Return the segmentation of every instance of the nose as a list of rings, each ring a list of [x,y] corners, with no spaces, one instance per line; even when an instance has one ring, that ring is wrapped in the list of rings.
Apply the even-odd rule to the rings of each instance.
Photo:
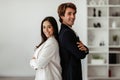
[[[75,14],[72,14],[71,16],[74,20],[75,18]]]
[[[44,32],[48,32],[48,28],[44,28]]]

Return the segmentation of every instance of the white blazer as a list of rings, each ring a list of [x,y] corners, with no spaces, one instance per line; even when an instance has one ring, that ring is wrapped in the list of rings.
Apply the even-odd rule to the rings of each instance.
[[[36,72],[35,80],[62,80],[61,75],[61,70],[62,72],[60,64],[59,48],[58,44],[55,38],[53,36],[49,38],[37,49],[36,50],[33,56],[37,59],[34,59],[30,60],[30,64],[33,69],[37,69]]]

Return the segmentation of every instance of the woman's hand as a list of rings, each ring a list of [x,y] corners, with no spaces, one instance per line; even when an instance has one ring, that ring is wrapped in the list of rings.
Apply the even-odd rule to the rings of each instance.
[[[37,59],[34,57],[32,57],[32,59]]]
[[[36,61],[35,59],[37,58],[33,57],[30,61],[30,65],[33,69],[37,70],[37,66]]]

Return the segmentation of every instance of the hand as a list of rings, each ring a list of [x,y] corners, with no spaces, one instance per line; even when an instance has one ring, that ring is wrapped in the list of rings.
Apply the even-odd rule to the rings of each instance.
[[[33,69],[37,70],[39,69],[35,68]]]
[[[33,69],[37,70],[37,68],[36,65],[37,67],[36,60],[35,59],[31,59],[30,61],[30,65]]]
[[[78,42],[77,43],[79,50],[84,51],[86,51],[87,50],[83,43],[80,41]]]
[[[32,59],[37,59],[34,57],[32,57]]]

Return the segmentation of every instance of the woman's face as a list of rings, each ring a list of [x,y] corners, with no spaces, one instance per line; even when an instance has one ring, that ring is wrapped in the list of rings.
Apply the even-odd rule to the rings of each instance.
[[[53,28],[52,24],[48,21],[44,21],[43,24],[43,32],[48,39],[50,37],[53,36]]]

